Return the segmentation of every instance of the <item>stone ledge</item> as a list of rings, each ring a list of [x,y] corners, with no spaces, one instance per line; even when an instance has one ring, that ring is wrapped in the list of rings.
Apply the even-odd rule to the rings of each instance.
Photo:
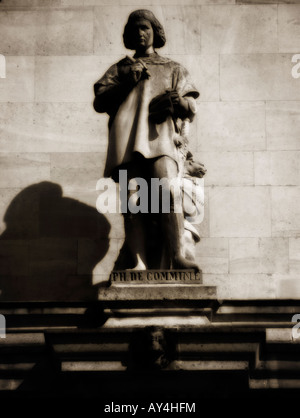
[[[141,300],[139,301],[158,300],[170,300],[174,301],[191,300],[216,299],[216,286],[205,286],[200,284],[196,285],[172,284],[157,284],[155,285],[114,285],[107,288],[100,288],[98,294],[98,301],[134,301]]]

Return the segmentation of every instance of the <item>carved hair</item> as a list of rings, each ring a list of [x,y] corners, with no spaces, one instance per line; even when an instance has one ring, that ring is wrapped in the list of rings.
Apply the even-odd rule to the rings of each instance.
[[[133,33],[132,32],[132,24],[138,20],[143,19],[147,20],[151,23],[153,30],[154,35],[153,46],[154,48],[158,48],[163,47],[166,41],[165,34],[164,30],[162,26],[151,11],[142,9],[132,12],[129,16],[128,21],[124,29],[123,38],[125,47],[128,49],[135,49],[135,45],[134,41],[132,37]]]

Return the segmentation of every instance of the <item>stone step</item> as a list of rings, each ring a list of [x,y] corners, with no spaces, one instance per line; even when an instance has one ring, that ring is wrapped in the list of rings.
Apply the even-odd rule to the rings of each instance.
[[[151,393],[150,382],[158,387],[158,377],[149,377],[149,382],[145,382],[145,376],[150,373],[149,364],[145,360],[151,351],[146,343],[148,329],[164,329],[168,354],[168,363],[159,373],[160,378],[176,392],[175,383],[180,372],[180,385],[185,384],[192,394],[195,386],[209,392],[221,382],[230,390],[242,390],[256,393],[299,388],[300,376],[299,339],[293,337],[291,317],[297,312],[299,304],[294,301],[254,301],[219,301],[213,298],[196,301],[193,307],[165,304],[155,305],[155,301],[138,301],[137,305],[120,301],[115,306],[109,302],[105,307],[100,302],[69,303],[23,303],[0,304],[0,313],[4,312],[7,325],[6,338],[0,339],[0,394],[11,392],[29,393],[33,391],[51,392],[56,385],[67,385],[68,391],[77,390],[83,384],[92,392],[96,390],[95,385],[107,384],[107,392],[118,383],[120,392],[125,394],[137,384],[146,384]],[[132,378],[130,373],[142,373],[144,378]],[[159,326],[148,328],[152,323]]]

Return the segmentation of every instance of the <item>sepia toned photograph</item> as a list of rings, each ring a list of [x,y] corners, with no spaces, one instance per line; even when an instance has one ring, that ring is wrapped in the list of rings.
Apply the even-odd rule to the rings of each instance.
[[[232,408],[241,402],[250,405],[295,402],[300,394],[300,205],[300,0],[0,0],[0,402],[34,400],[51,401],[75,400],[97,401],[97,415],[144,416],[163,413],[202,416],[204,403],[229,402]]]

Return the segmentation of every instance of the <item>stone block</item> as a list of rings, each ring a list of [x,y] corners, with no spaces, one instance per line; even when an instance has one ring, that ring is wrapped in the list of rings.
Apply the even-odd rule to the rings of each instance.
[[[94,97],[93,85],[104,73],[111,65],[119,60],[121,56],[116,57],[102,55],[101,57],[93,56],[37,56],[35,59],[36,66],[35,81],[35,100],[41,102],[62,102],[73,103],[84,102],[89,104],[89,106],[93,103]]]
[[[32,102],[34,99],[34,82],[35,60],[34,56],[6,56],[6,78],[0,80],[0,102]]]
[[[6,55],[20,55],[33,56],[35,53],[36,31],[36,11],[16,10],[12,10],[2,11],[0,7],[0,27],[1,49],[1,54]]]
[[[0,118],[1,122],[0,133],[0,149],[6,152],[42,152],[106,152],[108,138],[107,117],[96,113],[91,104],[74,103],[0,103]]]
[[[0,276],[13,276],[24,275],[28,274],[29,270],[29,246],[27,241],[23,240],[4,240],[0,239]]]
[[[10,204],[14,198],[21,190],[22,189],[12,189],[2,188],[4,189],[0,189],[0,236],[5,231],[7,226],[5,220],[6,214]]]
[[[300,151],[271,151],[269,152],[258,152],[254,153],[255,184],[260,185],[275,185],[300,186]]]
[[[35,136],[33,129],[33,119],[34,103],[17,103],[8,102],[6,103],[0,103],[0,148],[1,152],[18,152],[22,149],[22,152],[45,152],[45,149],[39,150],[35,146],[40,142]]]
[[[274,299],[276,296],[276,282],[271,275],[261,274],[230,274],[224,275],[207,274],[203,275],[203,285],[213,286],[217,286],[218,299],[227,299],[232,300],[237,299],[241,299],[245,300],[250,299]]]
[[[64,372],[104,372],[102,371],[109,372],[121,371],[123,372],[127,370],[127,366],[123,365],[122,361],[71,361],[73,362],[67,361],[63,361],[61,364],[61,370]]]
[[[205,166],[208,172],[205,174],[204,181],[206,186],[235,186],[252,185],[254,184],[253,161],[253,152],[210,152],[202,151],[193,154],[195,161],[201,161]]]
[[[265,105],[261,102],[216,102],[212,103],[199,103],[197,118],[197,130],[198,142],[197,151],[243,151],[262,150],[266,148],[265,129]]]
[[[278,6],[278,34],[279,48],[279,52],[292,52],[299,53],[300,37],[300,4],[286,4]]]
[[[98,192],[87,190],[82,191],[65,189],[61,202],[55,204],[55,198],[53,206],[46,205],[44,209],[45,212],[44,219],[48,216],[53,216],[54,224],[58,234],[60,224],[62,229],[75,236],[72,231],[72,224],[75,232],[77,231],[78,236],[83,236],[93,238],[111,239],[111,244],[115,240],[119,240],[119,248],[121,248],[124,238],[124,231],[123,218],[122,214],[118,212],[114,213],[102,213],[97,207]],[[64,209],[64,206],[69,200],[71,203],[70,209]],[[51,228],[48,228],[45,221],[45,229],[51,234]],[[55,206],[61,206],[61,209],[55,210]],[[69,216],[69,221],[67,225],[65,221]],[[66,216],[63,214],[66,210]],[[113,252],[117,251],[116,248]],[[82,227],[79,225],[82,223]],[[95,241],[96,248],[97,245]]]
[[[128,54],[131,55],[131,51],[127,50],[124,45],[122,37],[124,28],[130,13],[134,10],[133,6],[121,4],[117,5],[109,3],[111,5],[104,5],[101,7],[94,7],[94,54],[99,56],[106,55],[117,55],[124,56]]]
[[[230,273],[260,274],[263,273],[267,274],[276,273],[287,273],[289,268],[288,251],[288,238],[231,238],[229,243],[230,265]]]
[[[196,244],[196,260],[201,269],[203,273],[207,273],[224,274],[228,273],[228,238],[201,238],[200,242]]]
[[[300,282],[299,277],[297,272],[296,276],[295,274],[285,275],[275,275],[274,278],[276,281],[276,298],[281,299],[299,299],[300,297]]]
[[[76,274],[77,270],[77,239],[51,238],[40,238],[35,240],[31,240],[29,243],[29,260],[30,276],[43,276],[47,277],[52,276],[52,277]]]
[[[200,16],[201,40],[201,53],[208,54],[208,53],[235,54],[240,53],[244,54],[251,53],[264,53],[277,52],[277,5],[258,5],[246,6],[227,5],[222,7],[216,6],[202,7]]]
[[[86,153],[51,153],[51,181],[61,184],[64,190],[73,191],[96,191],[97,182],[102,177],[105,163],[106,153],[93,153],[90,152]]]
[[[57,0],[55,1],[60,1],[60,6],[64,7],[71,6],[81,6],[85,5],[85,0]]]
[[[115,213],[104,212],[98,207],[97,203],[100,192],[95,190],[90,190],[80,191],[76,190],[75,194],[77,199],[82,203],[87,205],[93,208],[95,208],[100,215],[99,219],[106,219],[108,224],[110,225],[110,229],[109,236],[112,239],[119,239],[123,242],[124,235],[123,215],[119,212],[118,205]],[[74,192],[71,190],[65,190],[65,196],[69,196],[70,198],[74,197]],[[111,191],[111,196],[113,196],[115,192]],[[117,191],[118,194],[118,188]]]
[[[220,90],[221,100],[225,101],[278,100],[300,100],[299,80],[292,77],[291,72],[292,67],[291,62],[292,54],[273,54],[261,54],[221,55],[220,60]]]
[[[116,285],[105,288],[105,287],[99,289],[98,299],[102,301],[125,301],[156,300],[165,302],[168,301],[196,300],[207,299],[216,299],[216,288],[212,286],[194,285],[172,285],[168,284],[166,285]]]
[[[148,1],[146,8],[151,10],[162,24],[166,32],[167,42],[161,53],[163,55],[167,53],[182,54],[200,53],[201,48],[200,44],[201,40],[199,20],[200,16],[200,7],[195,5],[184,4],[184,6],[177,3],[171,5],[164,3],[154,2],[150,5]],[[120,5],[104,5],[101,7],[95,7],[94,53],[97,55],[102,55],[104,50],[106,54],[124,54],[128,53],[123,44],[122,37],[123,29],[131,12],[137,8],[141,8],[141,3],[137,4],[135,8],[131,1],[126,5],[122,1]]]
[[[196,314],[197,315],[186,316],[178,315],[146,316],[141,319],[140,317],[110,317],[103,326],[104,329],[114,329],[118,328],[127,329],[150,327],[161,327],[170,329],[187,327],[191,329],[209,325],[209,321],[207,317],[208,316]],[[151,300],[150,304],[154,304],[160,309],[164,311],[166,307],[173,306],[179,302],[173,300],[167,301],[162,300],[156,301]],[[191,306],[199,304],[199,301],[192,301],[183,299],[185,300],[180,300],[180,305],[188,306],[191,310]],[[175,361],[171,367],[176,367],[175,371],[178,370],[177,365],[177,361]],[[117,303],[118,305],[122,305],[122,301]],[[207,303],[206,298],[204,303]]]
[[[39,229],[41,237],[66,238],[85,238],[96,239],[98,238],[107,239],[111,228],[109,223],[105,216],[99,213],[95,208],[77,200],[72,192],[71,197],[67,195],[63,195],[60,186],[54,183],[49,183],[40,191],[39,198],[40,209],[39,216]]]
[[[85,274],[106,275],[106,280],[108,279],[109,275],[113,268],[114,264],[119,252],[119,241],[116,239],[108,239],[108,236],[105,240],[100,238],[95,240],[87,239],[80,239],[78,242],[78,274]]]
[[[164,18],[163,23],[167,38],[166,49],[170,54],[197,54],[201,53],[201,7],[197,6],[182,5],[176,5],[168,6],[162,5],[162,10]]]
[[[289,261],[290,273],[293,274],[299,274],[300,272],[300,239],[299,237],[297,238],[290,238],[289,241]]]
[[[280,101],[272,101],[266,103],[266,124],[267,146],[269,150],[300,150],[300,143],[299,139],[300,131],[300,102],[294,101],[286,101],[288,102]]]
[[[81,203],[91,207],[96,208],[96,203],[99,191],[98,193],[95,187],[95,190],[86,190],[80,191],[76,190],[73,194],[72,190],[68,190],[68,189],[65,190],[63,196],[69,198],[74,198]]]
[[[2,221],[1,234],[1,240],[24,240],[38,237],[39,230],[39,203],[38,192],[37,194],[34,185],[21,190],[22,189],[0,189],[1,209],[1,213],[0,217]]]
[[[0,187],[5,188],[10,187],[14,188],[25,187],[38,182],[50,179],[50,156],[45,153],[2,153],[0,155]]]
[[[181,6],[189,5],[193,5],[195,6],[201,4],[235,4],[235,0],[164,0],[162,5],[169,6],[174,6],[183,5]],[[137,8],[142,8],[146,7],[152,10],[154,6],[158,6],[162,4],[162,0],[115,0],[113,4],[123,6],[128,5]],[[70,2],[83,1],[84,5],[95,6],[103,6],[111,4],[110,0],[60,0],[66,2]],[[29,0],[27,0],[21,0],[25,2]]]
[[[43,9],[19,10],[12,10],[0,11],[0,36],[3,41],[1,45],[1,53],[5,55],[22,55],[26,56],[43,55],[92,55],[93,51],[93,12],[92,8],[53,9],[48,8]],[[56,5],[52,3],[52,8]]]
[[[86,8],[75,8],[71,9],[52,10],[54,9],[38,10],[36,13],[37,20],[35,25],[36,33],[36,40],[35,51],[36,55],[89,55],[93,53],[93,10]]]
[[[216,187],[211,189],[209,198],[210,234],[211,237],[266,237],[271,235],[271,211],[269,191],[267,187]]]
[[[275,236],[295,237],[299,236],[300,232],[300,187],[290,186],[292,187],[286,187],[280,186],[278,187],[272,187],[271,192],[272,216],[272,235]]]
[[[275,4],[298,3],[299,0],[237,0],[236,3],[239,4],[261,4],[259,3],[268,4]]]
[[[92,285],[92,281],[90,276],[67,276],[64,271],[60,274],[58,269],[55,276],[51,273],[48,277],[45,271],[42,275],[18,276],[0,276],[0,289],[2,289],[2,300],[13,301],[32,301],[36,302],[43,301],[54,301],[56,302],[61,301],[63,302],[72,301],[95,300],[95,290]]]
[[[16,7],[14,6],[21,7],[45,7],[45,6],[49,7],[49,0],[3,0],[1,1],[0,10],[4,9],[8,6],[11,7]],[[52,6],[60,6],[62,1],[69,1],[67,0],[52,0],[51,3]],[[76,2],[78,0],[68,0]]]
[[[282,328],[280,329],[276,328],[270,328],[266,329],[266,341],[269,343],[278,343],[291,342],[292,340],[292,333],[290,328]]]
[[[108,118],[95,112],[91,104],[89,105],[81,103],[36,103],[34,107],[34,119],[33,128],[36,136],[38,137],[40,146],[46,152],[81,152],[106,152],[108,139]]]

